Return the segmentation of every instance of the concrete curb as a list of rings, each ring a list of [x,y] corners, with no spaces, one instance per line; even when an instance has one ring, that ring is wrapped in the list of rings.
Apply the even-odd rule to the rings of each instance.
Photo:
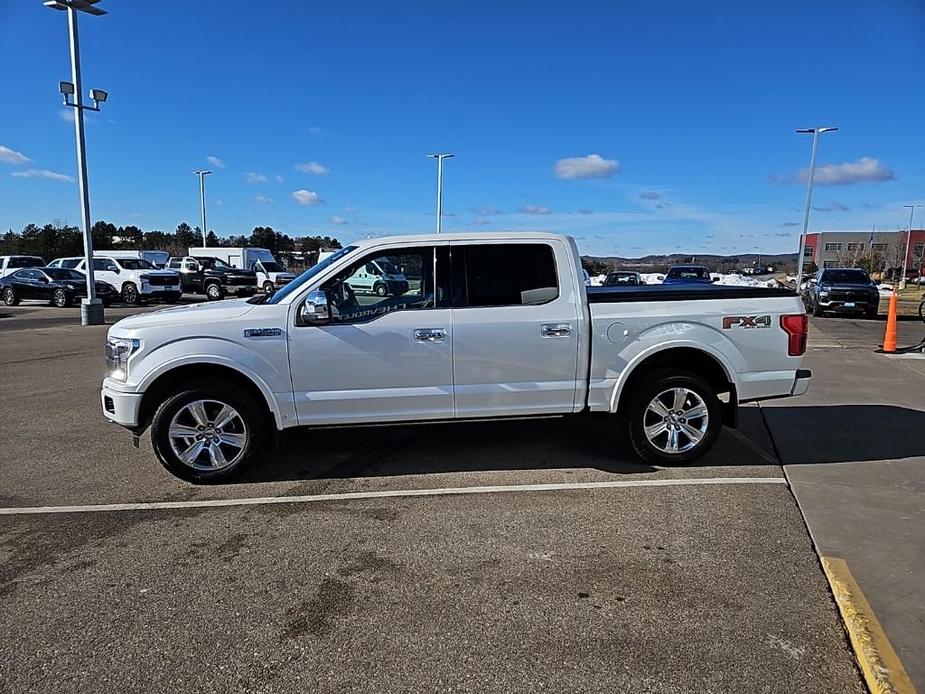
[[[871,694],[915,694],[916,690],[869,604],[852,575],[845,560],[833,557],[821,557],[821,562],[840,612],[852,646]]]

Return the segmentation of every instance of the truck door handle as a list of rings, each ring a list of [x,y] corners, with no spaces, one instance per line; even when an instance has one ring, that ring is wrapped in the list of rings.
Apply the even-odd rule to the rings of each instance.
[[[559,323],[557,324],[543,324],[541,328],[541,337],[568,337],[571,333],[571,325],[567,323]]]
[[[425,343],[444,342],[446,339],[446,333],[445,329],[439,328],[423,328],[414,330],[414,339],[416,342]]]

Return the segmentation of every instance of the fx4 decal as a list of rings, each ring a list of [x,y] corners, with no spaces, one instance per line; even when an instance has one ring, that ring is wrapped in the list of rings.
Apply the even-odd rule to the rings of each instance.
[[[723,318],[723,329],[726,330],[736,327],[740,327],[749,329],[758,328],[770,328],[772,323],[770,314],[760,316],[728,316]]]

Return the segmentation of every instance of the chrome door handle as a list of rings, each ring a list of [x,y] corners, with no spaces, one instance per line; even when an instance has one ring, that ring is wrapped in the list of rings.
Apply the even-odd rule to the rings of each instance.
[[[414,339],[416,342],[425,343],[444,342],[446,339],[446,333],[445,329],[439,328],[414,329]]]
[[[557,324],[543,324],[541,328],[541,337],[568,337],[571,333],[571,325],[567,323],[559,323]]]

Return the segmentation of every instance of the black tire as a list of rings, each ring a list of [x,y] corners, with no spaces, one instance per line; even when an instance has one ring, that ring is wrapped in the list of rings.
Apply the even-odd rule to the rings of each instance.
[[[648,372],[642,378],[638,379],[628,402],[627,423],[629,440],[636,454],[645,462],[660,465],[683,465],[692,463],[699,459],[711,449],[722,428],[722,406],[713,387],[697,375],[680,370],[666,369]],[[657,422],[658,416],[648,410],[649,405],[662,393],[674,388],[684,388],[694,394],[706,406],[707,414],[706,421],[693,416],[687,423],[696,422],[691,428],[704,428],[700,439],[689,448],[675,453],[666,452],[650,441],[645,432],[645,427],[652,424],[653,417]],[[684,447],[692,441],[684,432],[677,434],[676,442],[682,443],[678,448]],[[666,432],[666,444],[670,433]],[[693,399],[684,402],[694,403]],[[676,421],[684,422],[683,418]]]
[[[925,301],[922,301],[919,306],[918,310],[918,314],[921,321],[925,323]]]
[[[1,297],[3,302],[6,306],[15,306],[19,305],[20,301],[19,297],[16,294],[12,287],[5,287],[0,295],[0,299]]]
[[[877,320],[879,313],[879,307],[869,307],[865,312],[865,317],[870,320]]]
[[[377,296],[382,297],[387,296],[388,292],[388,286],[384,283],[377,283],[374,287],[374,292]]]
[[[215,282],[211,282],[205,286],[205,294],[209,301],[217,301],[224,298],[225,292],[221,284]]]
[[[821,307],[818,302],[813,305],[812,312],[812,316],[817,317],[823,317],[824,313]]]
[[[59,308],[67,308],[71,303],[71,297],[64,289],[58,289],[53,292],[51,304]]]
[[[140,295],[136,286],[132,282],[127,282],[122,286],[121,296],[123,303],[131,305],[136,305],[140,303]]]
[[[158,408],[151,424],[151,441],[157,458],[169,472],[179,478],[196,483],[218,483],[227,481],[241,474],[257,461],[268,437],[267,420],[263,413],[245,393],[223,381],[210,379],[192,383],[170,396]],[[214,470],[202,469],[188,465],[174,451],[169,434],[172,420],[183,408],[198,400],[206,400],[228,405],[236,410],[242,420],[247,442],[239,458],[227,466]],[[207,460],[207,451],[200,454],[200,460]]]
[[[263,286],[263,290],[267,295],[275,293],[275,287],[272,281],[266,281]]]

